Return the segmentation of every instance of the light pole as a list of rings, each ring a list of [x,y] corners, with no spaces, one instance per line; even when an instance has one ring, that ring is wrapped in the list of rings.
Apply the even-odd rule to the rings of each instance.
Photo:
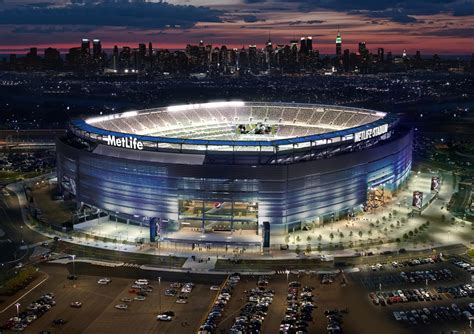
[[[159,286],[158,287],[158,293],[159,309],[159,314],[161,314],[161,277],[158,277]]]
[[[287,286],[289,282],[289,278],[290,270],[286,269],[285,271],[287,282]]]
[[[73,264],[73,276],[76,276],[75,271],[75,259],[76,255],[71,255]]]
[[[18,303],[15,303],[17,313],[17,317],[19,317],[19,311],[20,303],[16,302]]]

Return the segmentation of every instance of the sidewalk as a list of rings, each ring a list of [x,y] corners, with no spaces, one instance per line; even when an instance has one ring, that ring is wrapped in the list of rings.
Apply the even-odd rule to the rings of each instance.
[[[263,254],[259,252],[241,252],[237,253],[230,247],[227,253],[214,246],[208,251],[204,247],[201,251],[176,247],[165,247],[166,243],[162,243],[159,249],[145,245],[134,245],[110,242],[83,237],[73,238],[66,234],[45,232],[32,225],[28,219],[27,202],[23,189],[23,181],[7,185],[7,188],[16,194],[20,204],[23,220],[29,228],[49,238],[59,237],[63,238],[65,242],[85,246],[131,253],[167,256],[177,256],[189,258],[194,255],[198,257],[214,257],[224,259],[231,259],[236,256],[241,259],[258,260],[295,260],[303,258],[314,259],[319,258],[322,254],[337,257],[355,256],[356,249],[339,249],[325,250],[318,252],[314,250],[315,242],[317,233],[322,233],[322,230],[310,231],[300,231],[292,234],[292,238],[312,236],[311,242],[313,251],[306,255],[299,255],[292,251],[271,250],[269,254]],[[354,248],[362,249],[366,252],[372,252],[376,254],[386,251],[396,251],[401,248],[408,250],[427,250],[436,247],[457,244],[465,240],[458,238],[447,239],[444,232],[439,238],[444,242],[419,243],[418,245],[411,242],[404,242],[379,245],[367,248],[360,245],[354,245]],[[376,222],[378,217],[389,225],[390,221],[386,222],[382,217],[392,211],[393,207],[399,207],[399,217],[410,210],[410,206],[407,202],[411,189],[407,189],[398,196],[397,200],[393,200],[390,206],[372,216],[368,215],[361,220],[362,224],[356,228],[370,230],[369,222]],[[427,218],[434,219],[433,215],[440,215],[440,210],[434,207],[434,203],[439,204],[446,199],[452,189],[452,183],[450,178],[445,176],[443,186],[440,195],[441,199],[433,201],[431,205],[426,208],[421,217],[415,217],[408,225],[410,230],[424,222]],[[325,226],[325,238],[329,239],[329,235],[347,227],[348,221],[342,221]],[[300,250],[305,251],[305,244],[303,243]],[[280,242],[286,243],[282,235]],[[36,247],[36,243],[28,247]],[[295,245],[290,242],[292,249]],[[350,237],[346,234],[345,239]],[[188,260],[185,265],[189,266]],[[354,239],[359,237],[354,235]],[[404,199],[402,194],[406,195]]]

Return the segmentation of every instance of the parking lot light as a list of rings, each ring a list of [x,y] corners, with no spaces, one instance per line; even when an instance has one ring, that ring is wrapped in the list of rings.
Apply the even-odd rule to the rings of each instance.
[[[159,310],[159,314],[161,314],[161,277],[158,277],[158,294]]]
[[[21,304],[17,302],[18,303],[15,303],[17,313],[17,317],[19,317],[19,308]]]
[[[73,273],[74,277],[76,275],[75,272],[75,259],[76,255],[71,255],[72,260],[73,264]]]

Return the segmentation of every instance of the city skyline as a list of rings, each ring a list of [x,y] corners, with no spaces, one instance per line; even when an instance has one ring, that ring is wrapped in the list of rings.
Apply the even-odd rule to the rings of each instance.
[[[63,50],[76,46],[77,41],[84,37],[102,39],[104,49],[111,49],[115,45],[134,45],[139,42],[152,42],[157,48],[182,49],[188,44],[195,44],[202,40],[207,44],[220,45],[235,48],[254,44],[263,48],[269,34],[275,44],[284,44],[301,36],[312,36],[315,49],[319,50],[321,54],[335,54],[334,43],[339,27],[342,34],[343,48],[356,49],[359,42],[364,41],[375,47],[382,47],[398,55],[405,49],[413,55],[417,49],[424,54],[472,54],[474,49],[470,40],[474,35],[474,4],[470,1],[452,1],[441,4],[421,0],[405,4],[397,4],[396,8],[387,2],[369,2],[343,6],[336,0],[320,3],[312,1],[296,1],[289,3],[277,1],[219,1],[218,5],[210,1],[199,0],[158,2],[100,2],[92,4],[87,1],[71,3],[64,1],[49,2],[4,0],[0,5],[0,32],[0,53],[24,53],[30,47],[46,48],[51,46]]]

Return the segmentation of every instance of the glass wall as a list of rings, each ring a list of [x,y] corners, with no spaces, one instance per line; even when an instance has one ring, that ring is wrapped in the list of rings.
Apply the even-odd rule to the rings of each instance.
[[[221,230],[242,229],[257,229],[258,215],[258,206],[257,202],[227,201],[207,201],[192,199],[179,199],[179,219],[183,227],[202,228],[204,223],[205,230]]]

